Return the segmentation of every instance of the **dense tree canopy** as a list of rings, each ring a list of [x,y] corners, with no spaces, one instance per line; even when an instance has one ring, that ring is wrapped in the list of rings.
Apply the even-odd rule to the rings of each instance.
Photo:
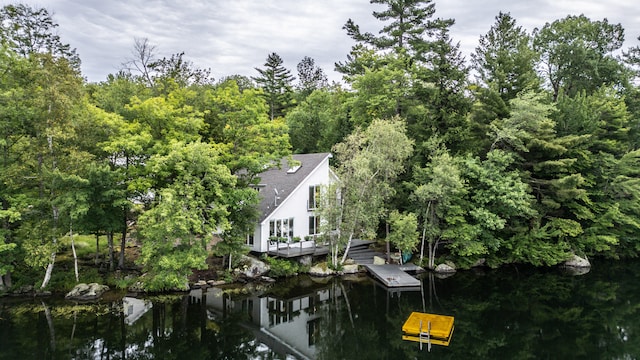
[[[0,285],[11,284],[12,274],[37,273],[39,287],[48,288],[62,238],[73,232],[109,238],[108,269],[128,266],[123,249],[133,242],[141,246],[138,265],[146,272],[145,287],[151,290],[182,288],[191,269],[204,267],[209,251],[228,259],[247,251],[245,241],[257,218],[258,195],[250,186],[268,165],[292,153],[334,152],[333,166],[341,181],[326,193],[320,210],[332,248],[332,262],[338,267],[348,255],[348,244],[355,238],[380,238],[387,224],[387,237],[400,251],[419,251],[424,264],[431,267],[447,259],[467,267],[482,259],[492,266],[510,263],[557,265],[573,254],[619,258],[640,256],[640,153],[640,91],[637,82],[640,54],[639,46],[623,49],[623,26],[574,14],[547,22],[528,34],[509,13],[497,13],[495,24],[479,37],[476,51],[467,62],[450,32],[455,20],[438,18],[433,0],[371,0],[381,8],[371,15],[380,22],[379,33],[364,32],[350,19],[343,27],[355,43],[345,61],[335,64],[345,83],[328,85],[326,74],[309,56],[297,65],[298,84],[278,53],[271,53],[254,78],[231,74],[214,83],[209,70],[196,68],[182,49],[162,58],[148,39],[135,39],[131,58],[123,60],[122,70],[97,83],[86,83],[80,71],[78,55],[54,33],[57,25],[48,11],[19,4],[3,6],[0,15]]]

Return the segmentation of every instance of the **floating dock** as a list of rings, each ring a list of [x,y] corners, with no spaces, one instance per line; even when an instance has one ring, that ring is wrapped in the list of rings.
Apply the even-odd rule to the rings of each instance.
[[[444,315],[440,315],[416,312],[412,312],[402,327],[403,334],[402,339],[412,341],[419,342],[422,349],[422,343],[427,343],[430,351],[431,344],[448,346],[451,340],[454,328],[454,317]]]
[[[408,274],[401,269],[399,265],[386,264],[384,265],[374,265],[366,264],[365,266],[369,272],[373,274],[381,283],[388,287],[403,287],[420,288],[421,284],[421,281]]]

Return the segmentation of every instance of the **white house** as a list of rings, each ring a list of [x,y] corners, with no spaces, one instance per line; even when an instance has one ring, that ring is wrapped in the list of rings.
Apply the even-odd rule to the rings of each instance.
[[[315,248],[315,241],[306,239],[311,235],[319,234],[319,218],[315,213],[321,187],[336,181],[336,176],[330,169],[329,165],[330,153],[317,153],[315,154],[302,154],[292,155],[293,161],[290,165],[288,157],[282,160],[279,168],[275,167],[260,174],[260,182],[256,187],[262,197],[259,207],[261,214],[253,234],[248,236],[247,243],[251,251],[263,253],[284,248],[306,249]]]

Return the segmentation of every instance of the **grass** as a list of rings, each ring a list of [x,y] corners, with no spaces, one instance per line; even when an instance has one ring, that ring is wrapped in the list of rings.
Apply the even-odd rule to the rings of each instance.
[[[96,240],[95,235],[74,235],[74,239],[76,251],[78,258],[84,260],[95,259],[96,249]],[[71,239],[68,235],[60,239],[60,249],[59,254],[64,257],[68,256],[72,258],[73,255],[71,249]],[[106,236],[99,236],[98,240],[99,248],[99,257],[104,259],[108,254],[108,245]],[[114,251],[118,251],[119,247],[115,248],[115,240],[114,242]]]

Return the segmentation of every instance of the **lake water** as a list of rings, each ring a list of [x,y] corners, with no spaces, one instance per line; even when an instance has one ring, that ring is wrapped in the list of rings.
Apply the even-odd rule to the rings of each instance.
[[[313,279],[303,276],[256,289],[254,294],[211,288],[205,291],[197,290],[183,296],[161,296],[141,299],[114,294],[96,304],[80,304],[55,298],[33,299],[0,299],[0,360],[9,359],[314,359],[640,359],[640,261],[630,262],[596,262],[590,272],[575,277],[556,269],[539,269],[512,266],[497,270],[460,272],[449,278],[439,279],[429,274],[422,274],[422,289],[413,291],[389,292],[367,276],[341,279]],[[429,353],[426,346],[421,351],[418,343],[402,340],[402,324],[413,311],[453,316],[455,327],[449,346],[434,345]]]

